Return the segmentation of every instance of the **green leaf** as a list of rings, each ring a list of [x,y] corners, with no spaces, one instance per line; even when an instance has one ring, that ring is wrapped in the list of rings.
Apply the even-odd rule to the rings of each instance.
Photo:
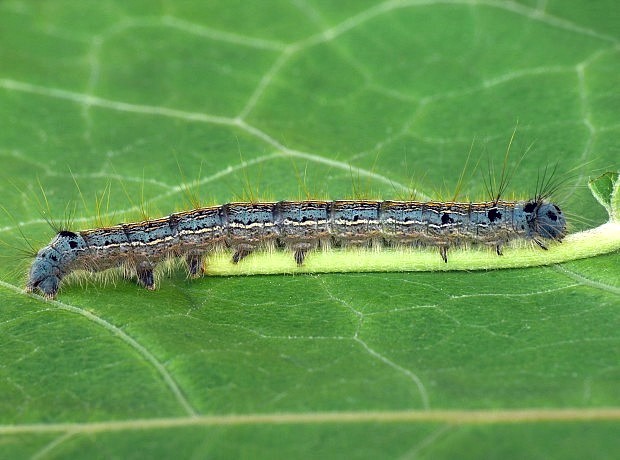
[[[616,2],[558,1],[385,1],[156,2],[135,0],[90,2],[6,0],[0,3],[0,193],[2,197],[0,289],[0,458],[186,458],[190,457],[311,458],[500,458],[615,458],[620,427],[619,252],[549,266],[472,272],[364,273],[187,278],[179,268],[163,272],[157,292],[142,291],[132,280],[85,280],[66,285],[55,302],[22,292],[31,252],[24,239],[38,249],[54,235],[45,218],[70,221],[73,228],[140,219],[141,208],[154,218],[189,206],[193,193],[209,204],[245,199],[365,196],[379,198],[451,198],[470,147],[478,170],[465,174],[460,199],[486,199],[483,177],[490,161],[500,170],[511,133],[518,124],[509,164],[515,164],[531,145],[510,182],[508,197],[533,197],[539,173],[558,163],[556,177],[565,178],[554,199],[570,217],[571,233],[601,227],[609,218],[597,201],[615,211],[609,174],[587,187],[587,177],[618,170],[620,86],[620,57]]]
[[[620,212],[620,201],[619,194],[620,185],[618,172],[608,172],[588,182],[588,185],[596,199],[607,211],[611,221],[618,221],[618,216]]]

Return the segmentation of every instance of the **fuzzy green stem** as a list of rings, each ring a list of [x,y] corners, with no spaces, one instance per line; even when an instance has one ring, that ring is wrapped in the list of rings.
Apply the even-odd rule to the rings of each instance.
[[[286,251],[262,252],[251,255],[236,265],[231,263],[229,254],[218,254],[208,259],[207,274],[220,276],[235,275],[352,272],[389,272],[483,270],[540,266],[561,263],[595,256],[620,250],[620,223],[610,222],[596,228],[573,234],[567,236],[561,244],[553,244],[547,251],[531,246],[513,248],[505,247],[503,256],[497,256],[494,250],[483,248],[453,249],[448,252],[448,263],[443,262],[437,249],[383,249],[379,251],[371,249],[347,249],[309,252],[302,266],[298,267],[294,261],[291,253]]]

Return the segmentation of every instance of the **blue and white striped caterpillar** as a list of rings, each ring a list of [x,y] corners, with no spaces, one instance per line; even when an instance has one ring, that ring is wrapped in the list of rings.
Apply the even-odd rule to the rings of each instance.
[[[136,275],[139,283],[147,289],[155,289],[154,267],[160,262],[171,257],[184,257],[189,275],[195,278],[204,272],[206,259],[210,253],[227,248],[232,250],[232,263],[238,263],[253,251],[268,246],[276,246],[291,251],[297,264],[302,265],[308,253],[320,247],[339,246],[360,246],[379,244],[391,246],[435,246],[446,263],[449,248],[475,244],[494,247],[498,255],[502,255],[502,246],[514,240],[532,241],[545,250],[547,241],[561,241],[566,232],[566,220],[560,208],[540,196],[527,201],[457,202],[386,201],[360,200],[321,201],[317,200],[246,203],[231,203],[176,213],[163,218],[75,232],[65,230],[58,232],[52,241],[38,252],[30,269],[26,291],[38,290],[48,298],[55,298],[62,280],[69,274],[78,270],[97,272],[120,266],[129,267]]]

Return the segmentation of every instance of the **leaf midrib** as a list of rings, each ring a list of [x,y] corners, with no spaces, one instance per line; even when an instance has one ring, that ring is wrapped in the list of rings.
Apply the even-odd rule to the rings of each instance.
[[[198,426],[220,426],[297,424],[378,423],[447,423],[456,425],[479,424],[515,424],[557,422],[598,421],[620,421],[620,407],[605,407],[603,408],[564,408],[560,409],[532,408],[501,410],[419,410],[393,411],[356,411],[289,413],[285,412],[270,414],[258,413],[219,415],[209,415],[112,421],[76,423],[26,424],[0,425],[0,434],[50,433],[55,432],[92,433],[134,430],[159,429]]]

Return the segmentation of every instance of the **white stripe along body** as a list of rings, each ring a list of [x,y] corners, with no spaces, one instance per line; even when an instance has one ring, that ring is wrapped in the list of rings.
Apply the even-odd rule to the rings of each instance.
[[[203,270],[203,260],[210,252],[227,247],[233,250],[232,262],[237,263],[257,248],[274,245],[293,251],[297,265],[303,264],[306,253],[320,246],[368,245],[379,242],[391,246],[438,246],[441,257],[447,262],[448,247],[472,244],[492,245],[500,256],[503,244],[516,239],[532,240],[545,250],[544,240],[561,240],[565,235],[566,221],[559,207],[542,199],[526,201],[504,201],[479,203],[351,200],[331,201],[291,201],[248,203],[233,203],[176,213],[164,218],[76,232],[60,231],[48,245],[39,251],[31,267],[26,289],[30,291],[37,289],[50,299],[55,296],[64,277],[75,270],[100,271],[119,266],[128,266],[134,268],[140,284],[149,289],[155,289],[153,271],[156,264],[169,257],[185,257],[190,276],[199,276]]]

